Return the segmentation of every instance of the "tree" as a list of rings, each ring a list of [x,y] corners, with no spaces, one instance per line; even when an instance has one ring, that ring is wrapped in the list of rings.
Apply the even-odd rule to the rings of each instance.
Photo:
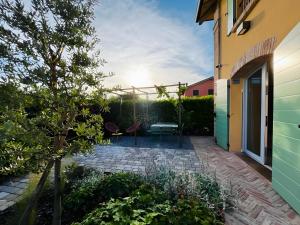
[[[23,165],[24,169],[36,172],[43,171],[41,178],[19,224],[26,224],[31,211],[37,200],[51,169],[54,164],[54,183],[55,189],[53,221],[54,225],[60,224],[61,210],[61,182],[60,177],[61,159],[67,154],[90,151],[94,144],[101,143],[103,135],[102,128],[102,115],[95,115],[90,112],[87,106],[90,102],[100,103],[101,110],[106,110],[106,104],[103,97],[103,87],[102,82],[105,77],[99,69],[99,65],[103,65],[105,61],[100,58],[100,52],[96,51],[98,40],[92,23],[94,16],[94,7],[97,2],[96,0],[31,0],[31,3],[25,3],[20,0],[0,0],[0,86],[11,92],[9,95],[12,100],[6,106],[1,108],[0,117],[0,129],[1,147],[20,152],[20,157],[12,158],[10,162],[5,166],[7,173],[17,165]]]

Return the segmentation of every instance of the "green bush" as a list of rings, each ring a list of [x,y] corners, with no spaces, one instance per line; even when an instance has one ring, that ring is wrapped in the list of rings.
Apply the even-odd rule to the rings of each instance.
[[[115,224],[121,225],[138,224],[140,225],[153,224],[157,225],[180,224],[190,225],[199,224],[207,225],[212,224],[223,224],[223,222],[215,218],[213,212],[199,201],[188,199],[180,199],[174,202],[168,200],[164,193],[150,186],[145,186],[129,197],[117,200],[113,199],[108,202],[103,204],[98,208],[86,216],[81,223],[76,223],[73,225],[99,225],[97,224],[110,225]]]
[[[130,173],[124,173],[104,174],[100,172],[96,171],[90,171],[89,174],[85,174],[85,177],[76,181],[72,184],[71,191],[70,193],[67,193],[63,201],[64,211],[64,216],[66,225],[70,221],[76,221],[86,214],[92,210],[100,203],[105,202],[112,198],[121,198],[129,196],[132,192],[139,188],[142,183],[142,179],[137,175]],[[74,170],[81,170],[78,168]]]
[[[182,103],[184,111],[183,110],[183,115],[184,131],[189,134],[190,134],[213,135],[214,113],[214,109],[213,96],[205,96],[201,97],[187,97],[183,99]]]
[[[64,192],[65,194],[69,194],[71,191],[74,185],[84,178],[89,176],[93,173],[94,173],[98,172],[94,169],[82,166],[79,166],[75,163],[73,163],[69,165],[64,169],[63,177],[64,179]]]
[[[111,224],[173,224],[223,224],[224,218],[224,211],[233,208],[232,196],[230,192],[219,185],[216,181],[214,177],[208,175],[204,172],[203,174],[177,174],[166,167],[146,166],[146,175],[136,175],[129,173],[121,173],[108,176],[106,182],[100,181],[101,191],[95,192],[94,199],[103,195],[107,197],[97,201],[101,205],[93,204],[91,208],[87,211],[81,204],[78,209],[89,212],[80,223],[74,223],[78,225]],[[124,185],[129,180],[129,185],[135,184],[134,188]],[[125,194],[120,193],[119,190],[127,190]],[[70,204],[74,209],[76,201]],[[91,200],[87,199],[83,201],[87,201],[91,205]],[[78,221],[81,217],[77,217],[74,221]],[[70,198],[76,199],[76,194]]]
[[[182,100],[183,111],[182,109],[182,121],[184,124],[184,133],[188,134],[203,135],[213,135],[213,123],[214,119],[213,114],[214,109],[213,96],[205,96],[203,97],[184,97]],[[147,100],[139,99],[136,104],[136,114],[137,118],[142,124],[142,128],[141,133],[148,129],[151,124],[159,122],[178,122],[178,110],[177,108],[178,100],[170,98],[172,99],[156,100],[151,100],[147,102]],[[129,99],[125,100],[121,103],[119,99],[114,99],[109,102],[110,111],[103,115],[105,121],[114,121],[124,132],[133,122],[133,102]],[[148,116],[147,113],[147,106],[148,108]]]
[[[68,225],[73,223],[74,225],[115,224],[153,224],[158,225],[167,224],[180,224],[184,225],[195,224],[223,224],[224,218],[224,211],[234,208],[234,200],[231,192],[218,184],[214,176],[210,176],[204,168],[202,172],[198,174],[178,174],[164,166],[158,166],[151,162],[146,168],[144,176],[131,173],[121,173],[105,174],[92,169],[74,165],[67,167],[63,175],[65,186],[63,190],[63,205],[62,224]],[[43,192],[38,202],[35,213],[36,225],[50,225],[53,211],[53,186],[50,184]]]
[[[170,199],[175,201],[182,198],[186,199],[188,198],[197,199],[202,202],[205,206],[213,210],[216,217],[221,219],[224,215],[224,211],[229,211],[234,209],[236,204],[234,201],[234,197],[230,185],[229,187],[221,186],[217,183],[216,178],[207,173],[204,167],[202,173],[190,174],[176,174],[175,172],[164,166],[157,167],[157,166],[151,164],[146,167],[146,174],[144,177],[145,181],[150,184],[163,191],[168,197]]]

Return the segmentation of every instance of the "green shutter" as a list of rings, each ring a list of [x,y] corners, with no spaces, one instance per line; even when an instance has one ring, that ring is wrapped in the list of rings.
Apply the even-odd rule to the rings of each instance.
[[[231,32],[234,22],[234,0],[227,0],[227,34],[229,35]]]
[[[274,53],[274,96],[273,147],[272,178],[272,183],[275,190],[300,214],[300,126],[300,67],[300,22],[286,37],[277,48]]]
[[[217,90],[215,98],[215,111],[216,115],[215,126],[215,135],[217,142],[218,145],[225,149],[228,149],[228,116],[227,118],[228,110],[228,89],[227,80],[225,79],[219,79],[221,80],[217,80]]]

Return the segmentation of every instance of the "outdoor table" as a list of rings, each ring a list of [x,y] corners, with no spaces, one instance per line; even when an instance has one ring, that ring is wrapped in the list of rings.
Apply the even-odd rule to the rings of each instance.
[[[119,137],[123,135],[123,133],[117,132],[116,133],[112,133],[112,136],[115,137],[116,141],[118,142]]]
[[[161,123],[152,124],[150,127],[150,128],[149,132],[153,134],[160,134],[158,135],[167,134],[173,134],[177,133],[178,127],[178,125],[174,123],[165,123],[161,122]]]

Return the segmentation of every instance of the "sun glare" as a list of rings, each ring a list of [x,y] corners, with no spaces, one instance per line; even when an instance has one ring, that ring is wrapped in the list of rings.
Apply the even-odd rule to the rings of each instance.
[[[135,68],[132,68],[128,73],[128,79],[127,81],[128,85],[132,86],[136,86],[137,87],[151,85],[152,83],[152,82],[151,78],[150,73],[147,67],[143,66],[139,66]]]

